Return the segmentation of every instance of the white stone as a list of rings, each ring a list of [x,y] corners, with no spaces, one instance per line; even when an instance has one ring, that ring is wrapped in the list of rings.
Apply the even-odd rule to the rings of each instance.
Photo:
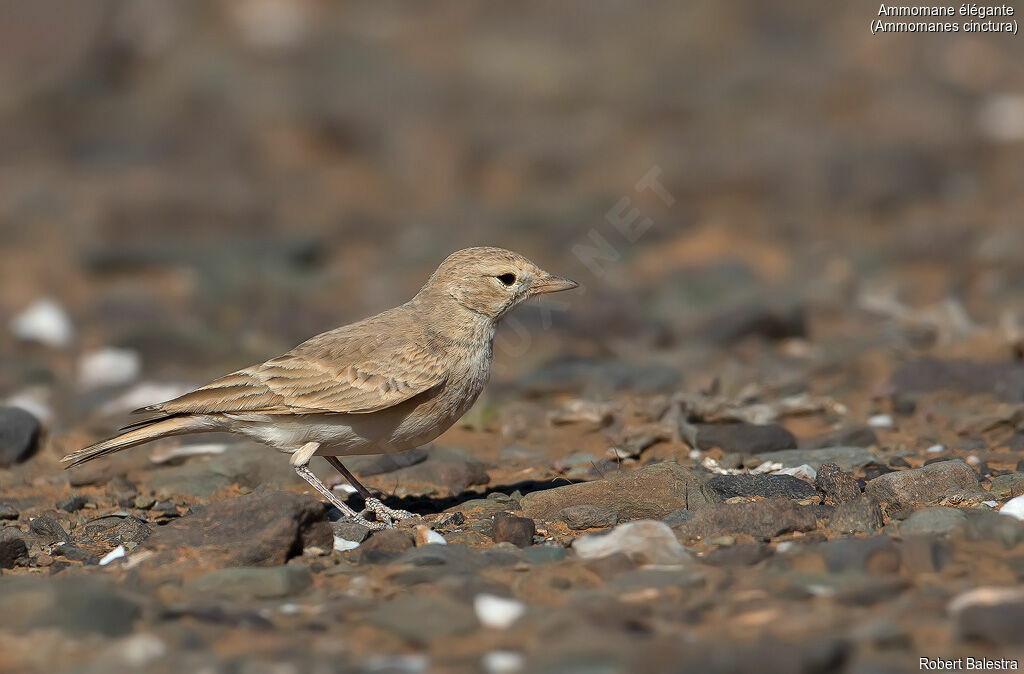
[[[141,357],[135,350],[110,347],[106,347],[82,356],[78,364],[78,384],[84,389],[93,389],[108,386],[115,386],[127,384],[138,378],[141,371]]]
[[[947,607],[950,614],[954,615],[972,606],[995,606],[1005,603],[1016,603],[1024,601],[1024,587],[1013,587],[989,586],[976,588],[962,593],[953,598]]]
[[[49,403],[49,390],[42,388],[36,387],[16,393],[4,401],[4,405],[22,409],[30,413],[44,425],[50,424],[54,417],[54,413]]]
[[[125,664],[134,667],[143,667],[153,661],[163,657],[167,650],[164,642],[154,634],[140,633],[126,637],[115,644],[116,653]]]
[[[817,472],[813,467],[806,463],[799,466],[778,470],[775,474],[792,475],[813,484],[816,478]]]
[[[506,629],[518,620],[526,611],[526,607],[523,603],[513,599],[509,599],[489,594],[479,594],[474,599],[474,609],[478,620],[484,626],[497,629]]]
[[[61,305],[51,298],[44,298],[36,301],[21,313],[14,317],[10,325],[13,335],[21,340],[37,342],[53,347],[60,348],[68,346],[74,338],[74,330],[70,320]]]
[[[1024,495],[1020,495],[1005,503],[999,511],[1002,514],[1010,516],[1022,521],[1024,521]]]
[[[443,535],[436,531],[432,529],[428,529],[425,533],[426,539],[426,544],[434,544],[447,545],[447,542]]]
[[[331,490],[340,491],[349,494],[355,493],[357,491],[355,487],[347,483],[338,483],[333,486]]]
[[[939,453],[945,451],[945,447],[941,444],[937,444],[931,446],[926,449],[926,453],[932,454]]]
[[[639,520],[615,526],[608,534],[589,534],[576,539],[571,546],[581,558],[588,559],[601,558],[620,552],[650,564],[678,564],[689,559],[690,555],[677,540],[672,530],[663,522],[652,520]]]
[[[343,552],[349,550],[354,549],[360,546],[359,542],[346,539],[339,536],[335,535],[333,541],[333,550]]]
[[[867,422],[869,426],[876,428],[892,428],[894,425],[894,421],[891,415],[885,414],[878,414],[869,418]]]
[[[525,657],[521,653],[514,651],[490,651],[483,656],[482,661],[483,670],[488,674],[515,674],[522,671],[525,665]]]
[[[126,549],[123,545],[119,545],[114,549],[109,552],[100,559],[99,565],[103,566],[107,565],[116,560],[126,556]]]

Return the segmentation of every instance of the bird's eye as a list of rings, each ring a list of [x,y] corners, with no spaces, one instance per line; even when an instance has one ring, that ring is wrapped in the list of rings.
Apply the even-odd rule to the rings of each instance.
[[[512,286],[516,281],[516,275],[510,272],[497,276],[497,278],[500,282],[506,286]]]

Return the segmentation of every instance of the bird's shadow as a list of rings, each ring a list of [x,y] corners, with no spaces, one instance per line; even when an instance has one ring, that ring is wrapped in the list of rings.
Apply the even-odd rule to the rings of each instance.
[[[561,476],[545,480],[526,480],[509,484],[489,486],[482,491],[465,490],[457,494],[443,497],[434,497],[419,495],[399,497],[392,495],[381,494],[380,498],[384,504],[391,508],[404,509],[419,515],[437,514],[471,500],[485,499],[492,494],[499,493],[509,496],[518,491],[521,495],[581,482],[580,480],[571,480]],[[346,498],[346,503],[358,511],[362,509],[364,499],[355,493]]]

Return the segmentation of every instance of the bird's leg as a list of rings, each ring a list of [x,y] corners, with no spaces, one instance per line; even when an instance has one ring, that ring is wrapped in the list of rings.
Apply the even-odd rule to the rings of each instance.
[[[405,510],[389,508],[383,504],[381,500],[373,495],[370,490],[360,483],[355,477],[342,463],[336,456],[323,456],[327,461],[345,477],[365,500],[365,509],[374,513],[379,519],[396,520],[408,519],[416,516]]]
[[[291,462],[296,473],[307,482],[345,515],[360,525],[375,530],[390,528],[390,524],[382,521],[376,522],[371,522],[367,520],[340,499],[309,469],[307,464],[319,447],[319,443],[312,442],[306,444],[299,450],[292,455]]]

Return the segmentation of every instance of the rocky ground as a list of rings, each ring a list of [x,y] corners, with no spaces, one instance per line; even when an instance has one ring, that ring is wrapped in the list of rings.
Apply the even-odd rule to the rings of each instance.
[[[1021,170],[1024,42],[1009,35],[871,35],[866,26],[879,7],[863,3],[569,3],[357,5],[277,0],[174,3],[36,0],[7,7],[0,28],[0,589],[0,672],[285,672],[917,672],[922,658],[985,658],[995,668],[1024,663],[1024,174]],[[473,411],[429,448],[345,462],[367,484],[420,517],[375,534],[338,520],[272,450],[220,434],[161,441],[63,472],[57,459],[131,421],[127,413],[283,351],[306,337],[405,301],[450,250],[482,243],[514,248],[583,287],[514,314],[496,340],[493,381]],[[358,508],[327,464],[311,466]]]

